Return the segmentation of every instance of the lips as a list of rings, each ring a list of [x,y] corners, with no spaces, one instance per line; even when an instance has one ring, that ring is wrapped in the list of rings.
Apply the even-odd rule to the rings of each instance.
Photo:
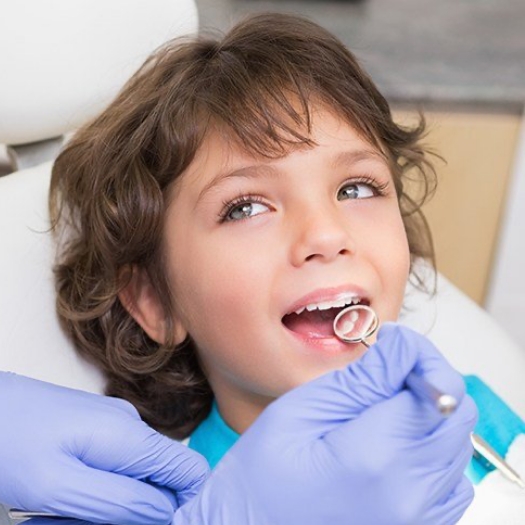
[[[283,316],[282,321],[285,326],[291,331],[311,339],[325,339],[334,337],[333,323],[336,316],[343,308],[355,304],[370,304],[361,292],[351,291],[343,291],[330,289],[322,291],[315,292],[306,296],[291,307],[289,313]]]

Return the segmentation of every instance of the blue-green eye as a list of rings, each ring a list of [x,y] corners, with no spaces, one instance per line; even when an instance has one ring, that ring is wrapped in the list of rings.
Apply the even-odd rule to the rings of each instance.
[[[223,217],[223,221],[237,221],[250,218],[258,215],[267,211],[269,207],[259,202],[251,201],[244,201],[237,204],[233,203],[230,208],[226,210],[226,212]]]
[[[355,199],[364,199],[374,197],[376,194],[375,188],[371,185],[367,183],[352,183],[344,186],[338,191],[337,198],[338,200]]]

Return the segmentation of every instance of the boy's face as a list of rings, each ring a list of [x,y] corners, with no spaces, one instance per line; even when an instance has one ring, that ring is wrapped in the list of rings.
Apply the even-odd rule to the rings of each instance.
[[[409,250],[391,174],[385,159],[351,127],[328,111],[319,111],[313,115],[312,139],[317,143],[313,147],[292,149],[288,155],[274,160],[251,156],[237,149],[220,133],[211,134],[200,149],[195,159],[174,188],[167,216],[165,239],[169,277],[173,291],[178,325],[190,334],[199,350],[199,356],[226,421],[237,431],[243,432],[271,400],[300,384],[358,359],[367,349],[361,344],[346,345],[332,336],[331,325],[337,309],[294,314],[307,305],[320,305],[324,308],[337,301],[357,297],[375,310],[382,322],[395,320],[400,310],[409,269]]]

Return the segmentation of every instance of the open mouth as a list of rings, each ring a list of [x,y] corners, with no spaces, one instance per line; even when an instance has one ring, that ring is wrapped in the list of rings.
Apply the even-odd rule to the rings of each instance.
[[[286,314],[282,319],[282,323],[291,331],[310,338],[331,338],[335,336],[333,326],[334,320],[338,313],[345,308],[352,305],[363,305],[370,306],[370,302],[367,299],[354,296],[336,301],[309,304],[300,308],[293,312]]]

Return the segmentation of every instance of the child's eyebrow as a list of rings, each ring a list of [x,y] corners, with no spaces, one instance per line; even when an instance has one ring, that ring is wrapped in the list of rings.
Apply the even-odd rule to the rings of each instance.
[[[274,167],[267,165],[252,165],[250,166],[242,167],[229,172],[220,173],[204,186],[204,188],[198,193],[197,202],[211,189],[228,179],[235,178],[258,178],[262,176],[277,176],[280,172]]]
[[[199,193],[197,199],[197,203],[211,189],[228,179],[235,178],[245,178],[274,177],[282,173],[271,165],[261,164],[247,166],[237,169],[220,173],[207,183]],[[334,168],[342,166],[350,166],[362,161],[371,160],[382,164],[386,166],[386,160],[382,154],[373,150],[363,149],[338,152],[332,159],[331,164]]]
[[[373,150],[364,149],[360,150],[343,151],[339,153],[334,156],[333,163],[334,167],[338,167],[342,165],[350,165],[355,164],[362,161],[369,160],[381,162],[382,164],[387,165],[387,161],[383,154],[377,151]]]

